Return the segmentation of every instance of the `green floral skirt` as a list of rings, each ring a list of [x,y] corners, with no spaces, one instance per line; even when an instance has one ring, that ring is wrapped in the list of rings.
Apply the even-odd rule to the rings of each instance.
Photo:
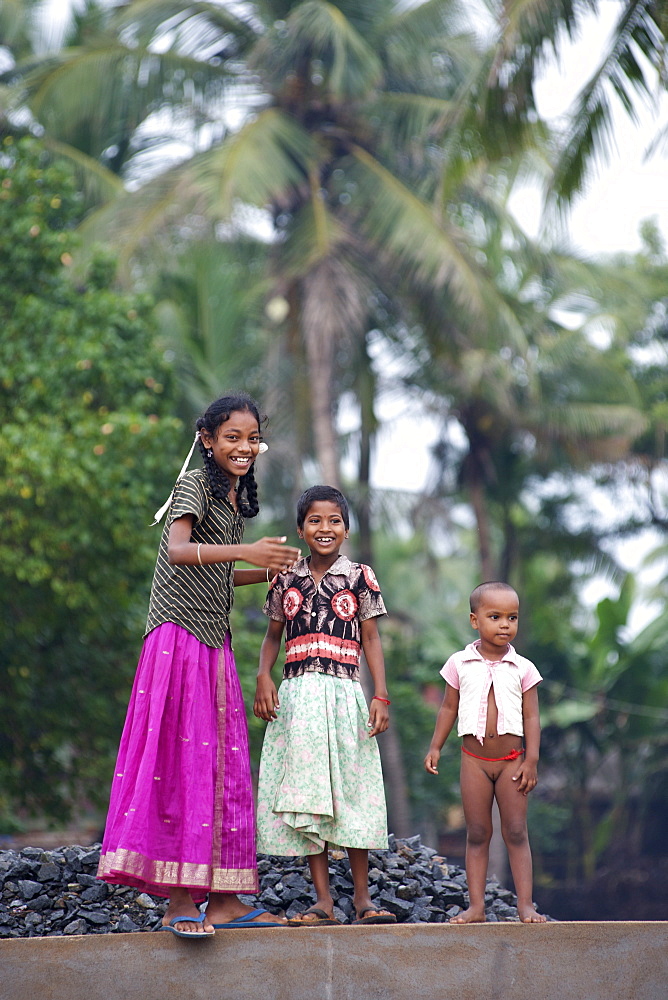
[[[369,849],[387,849],[386,805],[378,745],[368,734],[368,708],[359,682],[313,672],[282,681],[279,693],[280,706],[277,719],[267,725],[261,756],[258,795],[258,853],[297,856],[320,853],[325,845]]]

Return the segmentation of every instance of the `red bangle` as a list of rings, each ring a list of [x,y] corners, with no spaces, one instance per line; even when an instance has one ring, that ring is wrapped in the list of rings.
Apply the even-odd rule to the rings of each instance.
[[[391,705],[391,701],[378,696],[373,696],[372,700],[378,700],[387,705]]]

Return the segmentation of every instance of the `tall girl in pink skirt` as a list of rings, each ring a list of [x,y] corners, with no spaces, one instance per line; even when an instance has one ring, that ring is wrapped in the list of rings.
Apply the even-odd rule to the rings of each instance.
[[[277,573],[293,565],[300,551],[285,545],[285,538],[265,538],[243,545],[244,520],[259,513],[253,463],[262,449],[259,410],[252,398],[241,393],[216,400],[197,422],[197,437],[205,468],[181,473],[171,497],[153,579],[146,631],[116,763],[98,874],[105,882],[128,885],[170,899],[162,925],[176,934],[194,940],[214,935],[215,928],[280,924],[263,910],[248,908],[236,895],[258,891],[255,830],[246,717],[231,644],[229,620],[235,585],[267,582]],[[235,561],[243,560],[261,569],[235,569]],[[205,913],[198,907],[207,898]]]

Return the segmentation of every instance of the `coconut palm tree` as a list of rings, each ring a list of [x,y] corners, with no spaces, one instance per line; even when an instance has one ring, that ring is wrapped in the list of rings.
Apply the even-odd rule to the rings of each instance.
[[[499,284],[504,288],[508,308],[521,320],[525,344],[516,346],[498,338],[497,328],[476,322],[440,294],[435,300],[423,294],[416,306],[419,334],[414,345],[415,363],[404,381],[408,392],[419,393],[427,410],[443,421],[443,436],[435,452],[434,493],[452,495],[460,493],[472,508],[475,522],[482,579],[508,579],[517,567],[520,550],[517,532],[533,522],[539,504],[533,503],[533,518],[523,500],[529,487],[556,475],[567,477],[626,460],[648,421],[628,356],[614,344],[608,350],[595,345],[589,333],[595,315],[606,312],[607,300],[595,301],[597,269],[566,255],[539,254],[529,244],[510,246],[499,241],[499,234],[491,229],[481,245],[491,270],[497,270]],[[585,315],[573,330],[556,319],[570,308]],[[443,316],[447,316],[447,335],[443,336]]]
[[[478,101],[472,86],[489,60],[466,28],[461,6],[453,0],[434,0],[409,8],[389,0],[290,3],[276,0],[246,4],[133,0],[101,16],[92,1],[86,12],[99,29],[87,38],[83,17],[77,27],[79,44],[29,67],[25,79],[28,104],[50,141],[69,148],[81,167],[92,160],[136,190],[114,199],[87,221],[88,233],[117,242],[128,257],[152,236],[196,226],[202,217],[223,219],[233,232],[249,227],[248,206],[256,206],[269,244],[275,293],[288,304],[283,337],[304,359],[295,374],[309,376],[310,432],[323,479],[339,481],[339,457],[334,422],[337,376],[369,328],[371,295],[379,288],[396,297],[398,285],[410,281],[445,289],[462,307],[477,315],[496,314],[499,328],[515,338],[518,327],[482,268],[467,251],[467,234],[439,198],[435,211],[433,176],[451,163],[463,180],[464,131],[473,127],[471,108]],[[485,147],[479,130],[474,137],[480,151]],[[298,395],[291,386],[285,402]]]

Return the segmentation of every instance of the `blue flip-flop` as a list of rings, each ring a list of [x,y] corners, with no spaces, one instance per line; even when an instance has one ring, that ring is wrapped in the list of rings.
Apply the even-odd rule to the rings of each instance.
[[[162,930],[166,930],[171,932],[177,936],[190,939],[199,939],[214,937],[215,931],[205,931],[202,933],[195,933],[178,930],[175,925],[182,922],[188,922],[192,923],[203,924],[205,920],[205,913],[200,913],[199,917],[185,916],[178,916],[171,919],[167,925],[163,925]]]
[[[253,918],[269,912],[262,908],[255,908],[242,916],[224,923],[214,923],[212,926],[216,929],[230,929],[247,927],[281,927],[286,926],[284,923],[275,921],[257,921]]]

